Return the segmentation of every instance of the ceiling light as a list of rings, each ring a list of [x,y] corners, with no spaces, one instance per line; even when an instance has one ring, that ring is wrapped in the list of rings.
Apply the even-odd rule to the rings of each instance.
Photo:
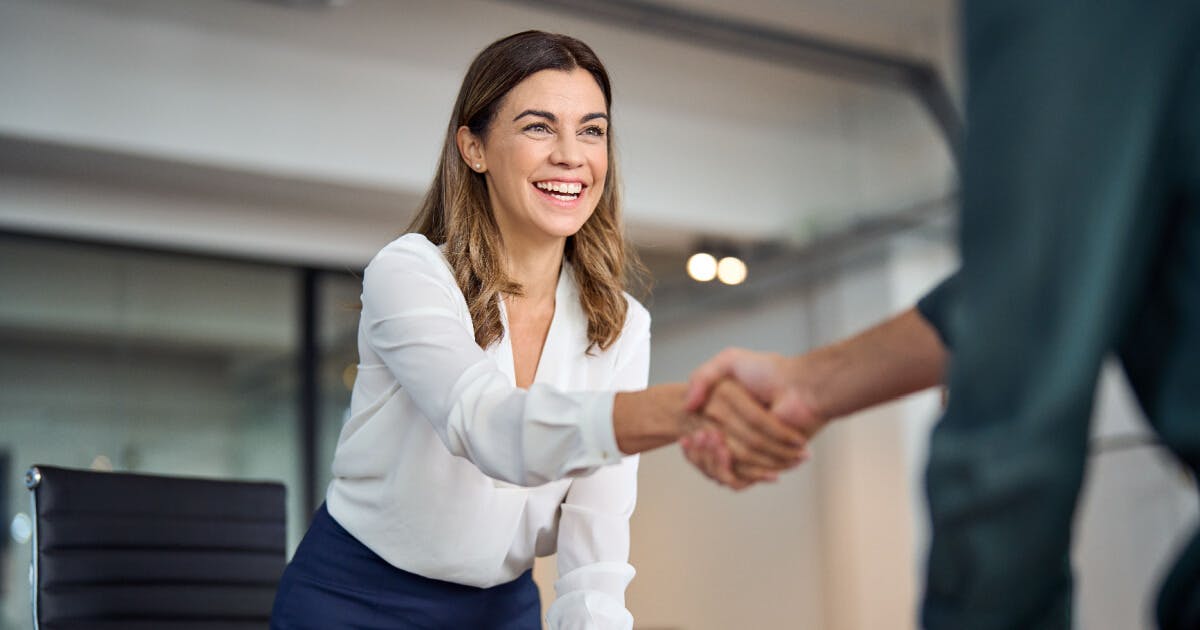
[[[686,266],[688,275],[693,279],[700,282],[708,282],[718,275],[718,264],[716,258],[711,254],[704,252],[700,252],[691,256],[688,260]]]
[[[729,256],[721,259],[716,267],[716,275],[721,282],[728,285],[736,285],[741,283],[746,279],[748,271],[746,265],[740,258]]]

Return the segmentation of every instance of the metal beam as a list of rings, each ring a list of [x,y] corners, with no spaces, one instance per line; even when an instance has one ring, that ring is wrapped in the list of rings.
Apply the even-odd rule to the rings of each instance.
[[[300,326],[298,345],[297,368],[300,384],[297,391],[298,415],[298,432],[300,452],[301,504],[305,514],[312,514],[320,504],[322,489],[317,485],[318,469],[317,444],[319,425],[320,394],[319,307],[318,271],[307,267],[299,270],[300,288],[298,315]]]
[[[504,0],[508,2],[568,13],[572,16],[604,22],[624,28],[636,29],[705,47],[719,49],[774,63],[802,68],[814,72],[909,91],[924,107],[940,131],[952,154],[958,159],[963,127],[960,116],[936,68],[927,60],[889,53],[751,22],[640,0]]]

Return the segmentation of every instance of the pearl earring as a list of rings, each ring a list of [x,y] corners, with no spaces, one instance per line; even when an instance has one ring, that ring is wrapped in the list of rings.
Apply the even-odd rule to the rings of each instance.
[[[475,163],[474,166],[475,170],[480,170],[482,167],[483,166],[479,163]]]

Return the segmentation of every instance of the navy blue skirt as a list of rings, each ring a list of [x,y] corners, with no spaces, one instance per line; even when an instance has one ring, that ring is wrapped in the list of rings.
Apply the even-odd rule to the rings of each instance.
[[[272,611],[271,628],[277,630],[391,629],[484,630],[541,630],[540,595],[529,570],[512,582],[489,588],[479,588],[426,578],[396,568],[371,551],[337,523],[322,504],[282,577]]]

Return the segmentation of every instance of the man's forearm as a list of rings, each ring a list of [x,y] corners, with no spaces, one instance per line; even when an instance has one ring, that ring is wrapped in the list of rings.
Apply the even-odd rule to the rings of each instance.
[[[855,336],[794,358],[792,364],[792,378],[808,381],[814,400],[810,401],[820,416],[829,419],[841,417],[909,393],[941,384],[949,356],[936,331],[916,309],[912,308]]]

